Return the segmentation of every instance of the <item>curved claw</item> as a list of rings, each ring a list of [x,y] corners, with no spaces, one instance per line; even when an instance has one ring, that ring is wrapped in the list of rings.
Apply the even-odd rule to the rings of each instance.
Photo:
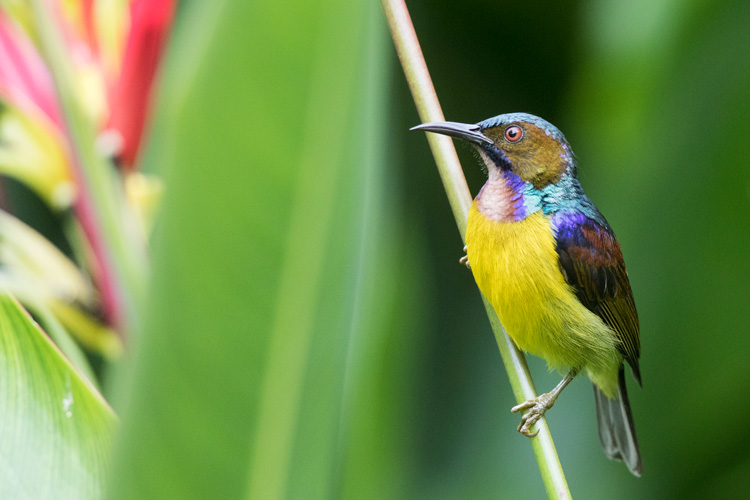
[[[521,421],[518,427],[518,431],[522,434],[531,438],[538,434],[538,429],[535,433],[530,432],[530,428],[540,420],[544,415],[554,404],[560,393],[576,375],[579,369],[572,369],[551,392],[549,392],[515,406],[510,411],[515,413],[525,409],[529,411],[522,416]]]
[[[530,428],[538,422],[541,418],[543,414],[538,413],[534,411],[530,411],[522,416],[521,422],[518,427],[518,431],[522,434],[530,438],[536,436],[539,432],[539,430],[531,433]]]
[[[518,431],[529,438],[534,437],[538,434],[539,430],[531,432],[530,428],[537,423],[554,402],[546,393],[534,399],[526,401],[512,408],[511,412],[516,413],[523,410],[530,410],[521,416],[521,422],[518,427]]]
[[[522,422],[518,427],[518,432],[529,438],[532,438],[537,436],[539,432],[539,430],[538,430],[534,432],[530,432],[530,427],[531,425],[526,422]]]

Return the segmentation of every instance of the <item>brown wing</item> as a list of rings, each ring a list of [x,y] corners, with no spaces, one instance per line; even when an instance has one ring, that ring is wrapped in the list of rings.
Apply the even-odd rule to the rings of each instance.
[[[638,317],[621,250],[617,239],[606,223],[601,224],[579,212],[563,212],[555,214],[553,221],[556,229],[556,246],[560,267],[568,283],[574,290],[579,300],[590,310],[599,316],[616,334],[619,342],[618,349],[632,368],[636,380],[641,383],[638,361],[640,355],[639,326]]]

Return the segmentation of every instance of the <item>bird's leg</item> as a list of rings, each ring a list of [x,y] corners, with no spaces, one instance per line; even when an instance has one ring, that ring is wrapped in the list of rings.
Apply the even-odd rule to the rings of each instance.
[[[530,438],[536,436],[539,431],[534,432],[530,432],[530,428],[553,406],[557,398],[566,386],[571,382],[578,372],[575,368],[571,370],[552,391],[542,394],[536,398],[525,402],[513,407],[510,412],[517,412],[528,409],[529,411],[522,416],[521,422],[518,427],[518,431],[522,434]]]
[[[471,269],[470,263],[469,262],[468,255],[464,255],[459,261],[459,263],[464,265],[468,268]],[[463,249],[464,252],[467,252],[467,246],[464,246]]]

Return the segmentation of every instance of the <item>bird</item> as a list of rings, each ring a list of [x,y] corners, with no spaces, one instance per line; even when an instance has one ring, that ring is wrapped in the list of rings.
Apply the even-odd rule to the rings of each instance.
[[[473,124],[453,122],[430,122],[411,128],[458,138],[472,145],[485,165],[488,179],[475,198],[469,211],[462,262],[468,265],[480,290],[492,305],[505,329],[520,350],[544,358],[549,367],[565,374],[560,383],[549,392],[513,407],[512,412],[524,412],[517,430],[531,439],[538,434],[531,429],[553,405],[564,388],[581,372],[593,382],[600,442],[608,458],[623,461],[634,476],[641,476],[642,462],[626,387],[624,365],[630,365],[634,379],[642,386],[639,364],[640,350],[640,328],[633,295],[620,245],[610,225],[584,191],[577,176],[577,160],[567,140],[558,128],[542,118],[526,113],[507,113]]]

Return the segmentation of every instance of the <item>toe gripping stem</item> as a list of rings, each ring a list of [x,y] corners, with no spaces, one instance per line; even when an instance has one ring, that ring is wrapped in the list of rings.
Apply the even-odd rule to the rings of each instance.
[[[511,408],[511,412],[516,413],[523,410],[530,410],[521,416],[521,422],[518,427],[518,431],[522,434],[530,438],[536,436],[539,431],[531,432],[531,427],[539,421],[544,415],[554,404],[557,398],[565,387],[574,379],[578,372],[575,368],[571,370],[552,391],[542,394],[536,398],[524,402]]]
[[[464,265],[468,268],[471,269],[471,268],[469,260],[468,255],[464,255],[464,256],[460,258],[459,263]],[[463,250],[466,254],[467,250],[467,246],[463,246]]]

